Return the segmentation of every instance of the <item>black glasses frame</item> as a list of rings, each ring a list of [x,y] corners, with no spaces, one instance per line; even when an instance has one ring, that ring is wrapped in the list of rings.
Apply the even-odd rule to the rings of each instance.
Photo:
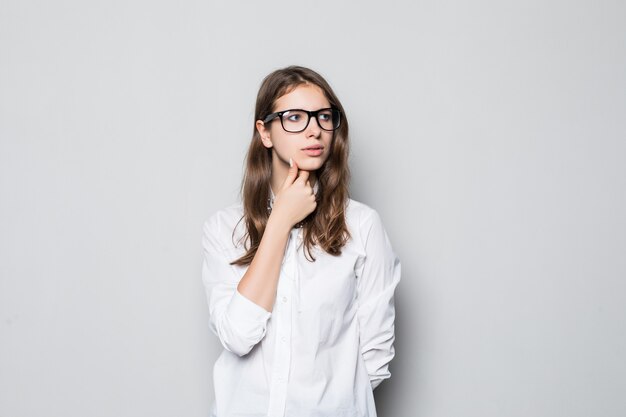
[[[335,107],[328,107],[330,108],[325,108],[314,111],[309,111],[301,109],[290,109],[278,112],[272,113],[268,115],[263,119],[263,123],[267,123],[279,117],[281,124],[282,128],[287,132],[292,133],[299,133],[305,130],[308,126],[312,118],[316,118],[315,119],[318,125],[322,130],[329,131],[333,131],[337,129],[341,124],[341,111]],[[294,111],[298,111],[306,113],[308,115],[308,119],[306,124],[301,130],[295,131],[291,131],[286,129],[284,125],[282,115],[288,112],[292,112]],[[337,124],[331,129],[326,129],[322,127],[319,121],[318,116],[320,112],[328,111],[329,109],[333,114],[333,118],[336,114],[337,118]]]

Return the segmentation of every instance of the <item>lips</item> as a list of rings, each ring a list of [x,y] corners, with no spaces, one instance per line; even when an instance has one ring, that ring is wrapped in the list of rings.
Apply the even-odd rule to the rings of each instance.
[[[310,146],[312,147],[305,148],[301,151],[305,154],[311,157],[318,157],[322,155],[323,153],[323,147],[319,146]]]

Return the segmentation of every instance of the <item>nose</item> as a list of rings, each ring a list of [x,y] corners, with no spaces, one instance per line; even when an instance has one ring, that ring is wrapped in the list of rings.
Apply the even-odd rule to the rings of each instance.
[[[319,136],[321,132],[321,128],[316,114],[315,116],[311,115],[310,118],[309,123],[306,130],[307,136],[315,136],[315,137]]]

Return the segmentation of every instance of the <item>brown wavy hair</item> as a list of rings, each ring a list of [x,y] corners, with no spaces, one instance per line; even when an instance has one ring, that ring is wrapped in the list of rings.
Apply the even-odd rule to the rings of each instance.
[[[333,133],[330,152],[327,161],[316,171],[318,187],[316,198],[317,208],[304,219],[303,230],[303,242],[310,261],[316,261],[311,254],[312,247],[318,245],[325,251],[334,256],[341,255],[341,249],[351,237],[345,219],[346,206],[349,198],[349,189],[350,173],[348,164],[349,148],[348,131],[348,121],[342,105],[326,80],[320,75],[311,69],[299,66],[291,66],[271,72],[262,82],[256,100],[254,121],[261,120],[274,111],[276,100],[303,84],[315,85],[320,88],[331,105],[339,109],[341,113],[341,124]],[[268,198],[271,192],[270,187],[272,160],[272,150],[263,146],[260,135],[254,125],[252,138],[248,151],[245,172],[241,186],[244,213],[239,222],[244,220],[247,228],[242,238],[245,242],[246,254],[230,263],[234,265],[249,265],[254,257],[258,248],[269,218],[268,207]]]

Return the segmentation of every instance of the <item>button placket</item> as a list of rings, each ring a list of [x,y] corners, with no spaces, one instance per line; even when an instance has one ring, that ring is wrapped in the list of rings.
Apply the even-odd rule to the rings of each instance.
[[[278,294],[279,305],[275,313],[274,318],[276,321],[276,338],[273,369],[271,381],[268,416],[271,417],[283,417],[285,409],[286,401],[287,383],[290,369],[291,357],[292,311],[291,295],[293,290],[292,285],[293,281],[290,279],[279,279]],[[296,241],[294,233],[298,233],[295,228],[290,235],[288,247],[281,270],[281,278],[285,276],[289,277],[293,277],[296,272]]]

